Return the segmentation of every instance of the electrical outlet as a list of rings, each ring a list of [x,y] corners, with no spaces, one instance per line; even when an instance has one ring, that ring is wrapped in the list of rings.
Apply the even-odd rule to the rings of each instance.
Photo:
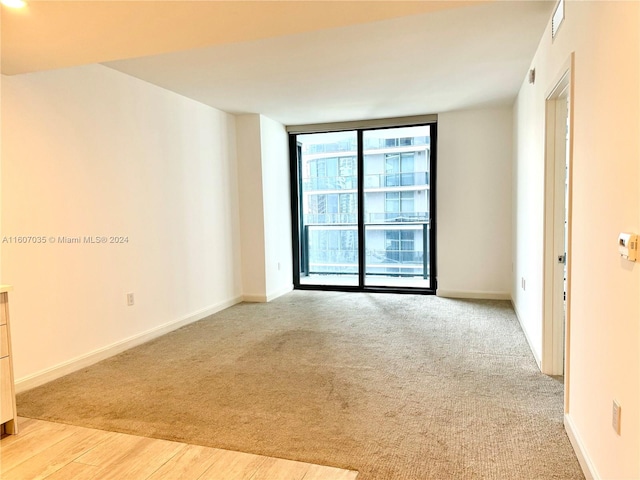
[[[620,436],[621,424],[621,407],[617,400],[614,400],[612,410],[612,426],[615,432]]]
[[[278,261],[277,266],[278,271],[282,270],[281,269],[281,263],[279,262]]]
[[[524,277],[522,277],[521,280],[521,288],[526,291],[526,281]]]
[[[134,304],[134,293],[127,293],[127,305],[129,306],[133,306]]]

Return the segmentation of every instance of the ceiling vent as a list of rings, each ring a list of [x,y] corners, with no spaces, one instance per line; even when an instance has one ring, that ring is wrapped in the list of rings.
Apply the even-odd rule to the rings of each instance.
[[[565,10],[564,0],[559,0],[559,1],[554,11],[552,18],[552,38],[556,37],[558,30],[564,19],[564,8]]]

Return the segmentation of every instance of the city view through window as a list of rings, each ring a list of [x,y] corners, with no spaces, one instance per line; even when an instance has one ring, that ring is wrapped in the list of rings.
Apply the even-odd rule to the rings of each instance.
[[[430,170],[431,138],[429,125],[363,131],[363,172],[358,171],[357,131],[297,135],[300,182],[300,283],[322,285],[358,285],[360,268],[364,269],[365,285],[429,288]],[[365,253],[363,266],[359,266],[359,220],[363,224]],[[362,175],[364,214],[361,220],[358,216],[358,175]]]

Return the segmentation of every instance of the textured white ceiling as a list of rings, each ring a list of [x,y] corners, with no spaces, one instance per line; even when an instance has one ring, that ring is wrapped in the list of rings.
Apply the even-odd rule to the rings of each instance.
[[[209,1],[82,1],[32,0],[23,12],[2,8],[2,73],[15,74],[98,62],[225,111],[236,113],[260,113],[288,125],[380,118],[433,113],[513,102],[554,6],[555,1],[443,1],[335,0],[247,1],[243,0]]]
[[[288,125],[390,117],[434,113],[489,105],[510,104],[516,96],[553,8],[552,2],[512,1],[483,4],[363,24],[284,36],[104,63],[108,66],[223,110],[234,113],[260,113]]]
[[[26,8],[14,9],[1,6],[1,59],[2,73],[10,75],[157,54],[266,38],[364,23],[380,20],[461,7],[496,0],[417,0],[175,0],[28,0]]]

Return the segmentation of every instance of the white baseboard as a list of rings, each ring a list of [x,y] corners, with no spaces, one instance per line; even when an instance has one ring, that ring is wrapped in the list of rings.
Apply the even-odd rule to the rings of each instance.
[[[512,297],[510,295],[511,304],[514,310],[517,319],[525,336],[527,343],[539,369],[542,371],[542,364],[540,356],[536,354],[536,353],[533,347],[533,344],[523,323],[522,318]]]
[[[189,324],[200,320],[236,304],[242,301],[242,297],[235,297],[229,300],[218,303],[188,316],[162,325],[104,347],[33,374],[16,380],[15,385],[16,394],[39,386],[103,360]]]
[[[564,414],[564,425],[571,444],[575,452],[580,465],[585,476],[586,480],[600,480],[601,478],[589,456],[578,432],[569,414]]]
[[[510,300],[510,294],[503,292],[472,291],[458,291],[437,289],[436,294],[439,297],[451,298],[474,299],[483,299],[506,300]]]
[[[267,294],[267,301],[269,302],[292,291],[293,289],[293,284],[290,284],[277,290]]]
[[[242,298],[244,302],[257,303],[264,303],[269,302],[293,290],[293,286],[292,284],[271,292],[267,294],[244,294]]]
[[[245,294],[241,297],[243,302],[256,303],[264,303],[268,301],[266,295],[260,294]]]

